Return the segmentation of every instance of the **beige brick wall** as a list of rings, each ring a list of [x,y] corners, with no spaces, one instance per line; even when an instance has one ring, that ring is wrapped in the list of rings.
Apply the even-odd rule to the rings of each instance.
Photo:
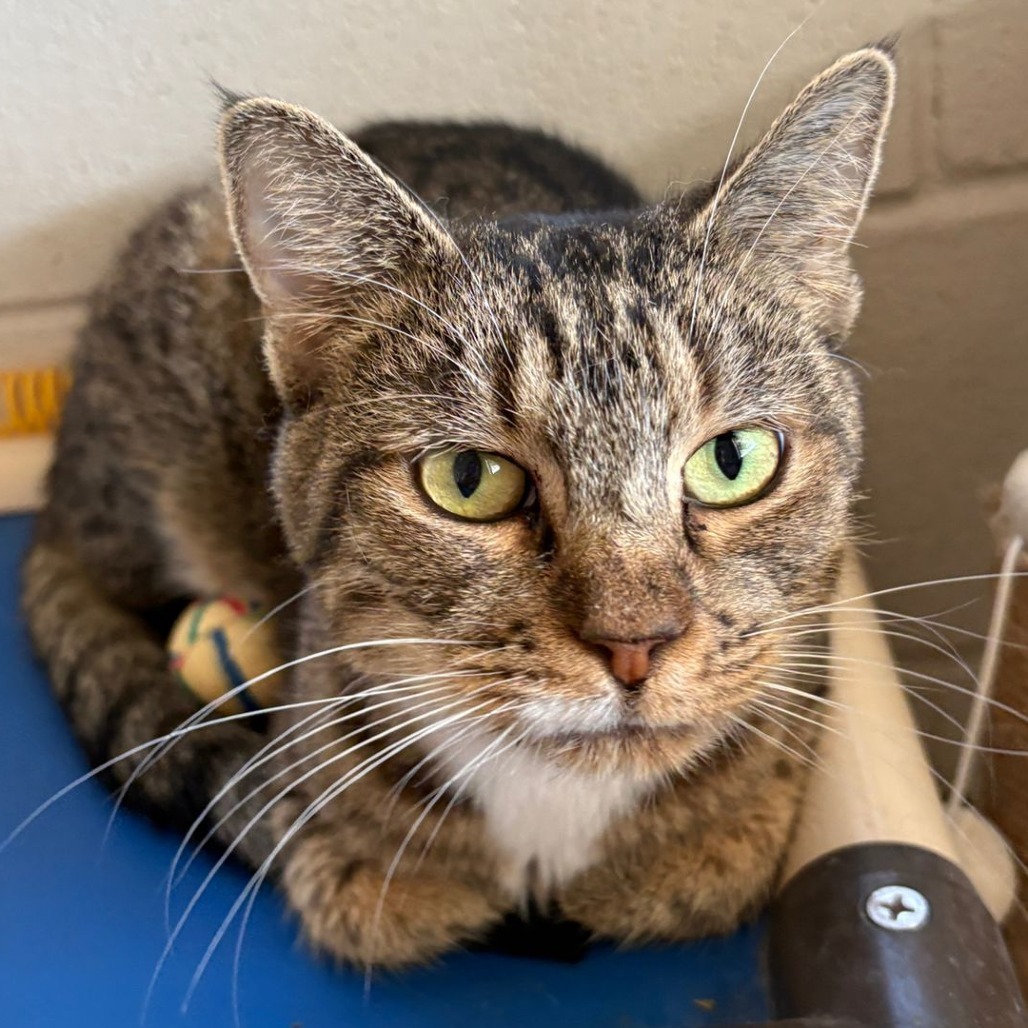
[[[1028,166],[1028,9],[1022,0],[1006,0],[1005,4],[985,1],[939,19],[935,27],[935,114],[938,126],[938,157],[941,165],[956,176]]]
[[[867,222],[857,260],[866,280],[865,308],[851,350],[867,369],[867,511],[873,542],[866,547],[871,576],[877,588],[994,570],[992,544],[983,517],[984,490],[1001,479],[1014,456],[1028,445],[1028,4],[1021,0],[982,0],[968,7],[941,13],[913,28],[904,43],[900,100],[880,192]],[[943,588],[903,590],[882,598],[881,603],[902,613],[922,616],[959,607],[944,618],[972,630],[984,630],[991,593],[990,583],[970,583]],[[925,645],[894,638],[899,663],[968,687],[972,684],[953,662]],[[915,679],[927,699],[959,712],[960,699],[923,679]],[[961,654],[975,666],[980,648],[973,636],[952,636]],[[947,735],[946,725],[921,701],[933,729]],[[935,747],[943,766],[954,756],[952,747]]]

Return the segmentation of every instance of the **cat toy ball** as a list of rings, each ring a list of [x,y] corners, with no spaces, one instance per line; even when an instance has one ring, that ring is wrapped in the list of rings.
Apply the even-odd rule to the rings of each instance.
[[[223,597],[213,600],[202,600],[191,603],[176,621],[168,640],[169,663],[178,680],[206,704],[233,694],[219,705],[219,713],[231,714],[257,710],[275,703],[279,686],[279,675],[260,677],[279,665],[275,633],[259,608],[233,597]]]

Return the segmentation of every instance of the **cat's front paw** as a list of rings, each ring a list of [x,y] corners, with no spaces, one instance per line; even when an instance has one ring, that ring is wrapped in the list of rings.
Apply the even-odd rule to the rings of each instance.
[[[665,839],[661,846],[639,847],[591,867],[574,880],[559,899],[565,915],[591,929],[596,935],[622,941],[677,940],[730,933],[753,916],[770,897],[791,820],[783,803],[776,819],[769,812],[774,805],[765,795],[766,809],[748,819],[744,828],[729,822],[696,835]]]
[[[385,872],[369,862],[343,859],[325,852],[323,846],[300,847],[290,859],[283,877],[283,888],[301,920],[304,936],[315,949],[336,961],[360,967],[398,968],[427,961],[462,944],[481,938],[502,916],[502,911],[488,896],[466,884],[440,876],[416,874],[394,875],[387,883]]]
[[[679,866],[656,869],[649,874],[622,878],[605,867],[582,874],[560,900],[564,915],[584,925],[597,936],[627,942],[682,940],[730,933],[756,912],[769,895],[773,865],[766,871],[755,869],[747,876],[725,875],[720,860],[712,868],[701,861],[682,861]]]

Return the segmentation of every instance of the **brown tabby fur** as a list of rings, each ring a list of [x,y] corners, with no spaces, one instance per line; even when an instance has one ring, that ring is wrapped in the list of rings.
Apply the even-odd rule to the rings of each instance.
[[[813,725],[768,713],[773,683],[788,683],[787,634],[760,629],[830,597],[850,523],[861,445],[860,412],[850,368],[835,352],[856,317],[861,292],[846,255],[874,178],[893,91],[892,60],[881,48],[845,57],[811,84],[754,149],[716,187],[645,209],[613,173],[553,140],[500,127],[386,126],[365,133],[367,150],[441,212],[441,221],[351,142],[306,110],[270,100],[231,99],[221,122],[221,153],[231,232],[212,189],[181,196],[141,230],[97,304],[78,350],[46,508],[25,570],[25,606],[33,636],[78,735],[96,763],[176,728],[198,708],[171,680],[156,625],[165,606],[187,595],[237,593],[273,605],[305,590],[279,624],[284,654],[298,656],[354,645],[296,666],[282,689],[293,702],[341,697],[309,734],[306,706],[275,714],[268,738],[230,722],[191,731],[134,783],[132,796],[152,813],[188,825],[210,805],[219,840],[258,867],[268,856],[309,940],[336,960],[401,966],[478,937],[532,894],[604,937],[635,941],[728,931],[766,899],[798,805]],[[542,776],[528,808],[560,811],[564,787],[611,798],[609,823],[573,874],[515,858],[475,775],[491,759],[510,769],[498,788],[517,788],[520,763]],[[412,468],[422,454],[454,447],[500,452],[530,472],[538,501],[496,523],[464,522],[439,512],[418,488]],[[759,500],[733,509],[704,508],[683,496],[682,465],[707,438],[754,423],[782,430],[787,448],[775,485]],[[642,687],[622,687],[593,640],[664,638]],[[233,777],[270,737],[283,740],[276,762]],[[321,795],[332,798],[295,833],[289,827]],[[113,782],[125,782],[139,757],[111,765]],[[287,773],[249,800],[271,769]],[[249,825],[284,785],[292,789]],[[530,830],[560,829],[557,815]]]

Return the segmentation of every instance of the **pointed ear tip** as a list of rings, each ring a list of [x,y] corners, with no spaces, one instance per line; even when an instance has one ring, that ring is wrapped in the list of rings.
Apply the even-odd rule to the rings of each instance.
[[[245,96],[233,96],[233,101],[223,107],[217,127],[217,148],[223,160],[233,164],[232,156],[240,156],[261,136],[275,131],[275,125],[283,125],[296,119],[298,115],[303,116],[308,113],[283,101],[264,96]]]
[[[245,130],[262,131],[267,134],[285,133],[297,138],[302,134],[312,132],[325,138],[346,138],[329,123],[305,107],[282,100],[266,96],[238,96],[234,102],[225,106],[221,112],[218,134],[220,145],[223,149],[244,135],[253,136]]]
[[[896,40],[894,36],[885,40],[864,47],[844,57],[840,63],[847,66],[852,70],[860,70],[875,75],[881,79],[883,84],[891,90],[894,86],[896,75]]]
[[[229,126],[251,118],[257,113],[263,113],[277,106],[279,102],[266,97],[232,93],[225,95],[219,120],[223,130]]]
[[[817,81],[833,90],[840,89],[854,93],[854,98],[860,97],[863,103],[869,102],[887,118],[892,107],[896,91],[896,64],[893,53],[883,42],[867,46],[845,55],[823,73]]]
[[[868,45],[868,49],[876,50],[883,54],[894,62],[898,51],[900,43],[900,33],[894,32]]]
[[[238,132],[251,118],[260,101],[256,98],[247,96],[234,96],[231,101],[223,104],[218,121],[217,134],[219,150],[223,153],[231,147],[232,143]]]

